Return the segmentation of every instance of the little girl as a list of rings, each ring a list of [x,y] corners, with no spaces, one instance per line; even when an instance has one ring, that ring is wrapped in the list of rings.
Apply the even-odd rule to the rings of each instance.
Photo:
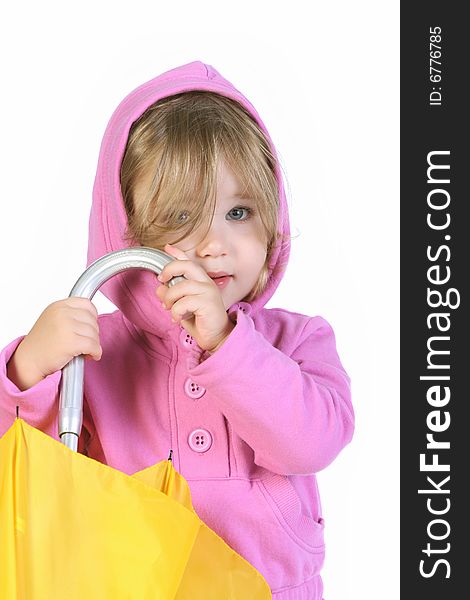
[[[338,357],[332,328],[325,320],[265,306],[281,281],[289,257],[290,241],[286,199],[275,149],[259,115],[246,98],[211,66],[194,61],[167,72],[137,88],[124,99],[112,115],[101,146],[89,225],[88,265],[109,252],[136,245],[160,248],[175,258],[156,279],[152,272],[132,269],[111,278],[100,289],[119,309],[99,317],[93,304],[85,298],[68,298],[49,304],[28,334],[15,339],[0,354],[0,436],[12,425],[17,405],[22,419],[57,439],[58,391],[62,367],[80,353],[99,362],[85,361],[84,422],[78,451],[130,475],[166,458],[171,447],[174,466],[188,481],[197,515],[265,577],[276,600],[321,600],[323,588],[320,573],[324,558],[323,521],[315,473],[328,465],[352,438],[354,423],[349,381]],[[187,278],[170,288],[165,284],[177,274]]]

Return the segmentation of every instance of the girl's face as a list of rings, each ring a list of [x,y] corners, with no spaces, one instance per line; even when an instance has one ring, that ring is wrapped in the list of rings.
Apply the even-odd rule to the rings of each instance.
[[[267,244],[266,235],[254,201],[249,198],[241,197],[242,187],[232,170],[222,160],[219,164],[217,186],[216,207],[210,229],[205,237],[201,237],[201,232],[197,229],[187,237],[173,245],[185,252],[189,259],[201,266],[205,271],[218,285],[226,308],[243,299],[252,290],[256,283],[267,256]],[[141,179],[135,192],[136,201],[147,189]],[[223,274],[229,275],[219,280],[215,277]],[[163,241],[171,244],[173,240]]]

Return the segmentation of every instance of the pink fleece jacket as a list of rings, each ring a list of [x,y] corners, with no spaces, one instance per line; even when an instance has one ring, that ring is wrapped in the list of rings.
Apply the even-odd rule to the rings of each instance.
[[[286,240],[273,251],[268,287],[252,304],[241,301],[229,307],[228,314],[236,325],[224,344],[211,356],[201,350],[191,336],[162,309],[154,290],[159,283],[151,272],[133,269],[111,278],[100,289],[120,310],[98,317],[103,356],[99,362],[85,361],[84,424],[78,450],[129,475],[167,458],[171,448],[175,468],[188,480],[196,513],[233,548],[264,575],[276,600],[321,600],[323,588],[320,573],[324,559],[323,520],[315,473],[328,465],[352,438],[354,423],[349,380],[337,354],[333,329],[321,316],[311,317],[276,308],[263,308],[280,283],[288,260],[290,245]],[[131,125],[149,105],[163,97],[191,90],[211,90],[237,100],[249,111],[272,142],[256,110],[238,90],[210,66],[196,61],[171,70],[136,88],[120,104],[111,117],[101,145],[90,216],[87,266],[104,254],[128,246],[122,239],[127,221],[119,185],[120,165]],[[11,342],[0,354],[0,436],[11,426],[18,405],[22,419],[57,439],[59,370],[26,391],[20,391],[6,376],[6,365],[24,335]],[[289,234],[287,205],[279,165],[277,169],[280,202],[279,231]]]

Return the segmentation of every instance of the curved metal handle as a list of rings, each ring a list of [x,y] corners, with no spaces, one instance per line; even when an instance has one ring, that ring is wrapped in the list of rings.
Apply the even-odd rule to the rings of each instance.
[[[99,287],[116,274],[132,268],[151,270],[158,275],[169,262],[176,259],[162,251],[147,247],[134,247],[112,252],[96,260],[81,275],[70,292],[69,297],[77,296],[92,299]],[[59,433],[62,443],[74,451],[78,449],[78,439],[81,431],[83,418],[83,395],[84,357],[81,355],[74,358],[63,368],[59,391],[60,396],[59,405],[59,418],[58,423]],[[167,284],[171,286],[184,279],[183,275],[171,279]]]

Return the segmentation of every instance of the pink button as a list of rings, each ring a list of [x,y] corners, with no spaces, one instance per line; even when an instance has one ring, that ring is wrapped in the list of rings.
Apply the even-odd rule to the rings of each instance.
[[[181,332],[180,333],[180,342],[183,347],[188,349],[196,346],[196,343],[193,337],[183,328]]]
[[[197,399],[203,396],[206,390],[203,386],[198,385],[189,378],[185,380],[184,388],[186,395],[193,399]]]
[[[240,302],[233,304],[229,309],[229,313],[235,312],[239,310],[243,312],[244,314],[249,315],[250,315],[251,311],[251,306],[249,303],[245,302]]]
[[[239,302],[238,304],[238,308],[244,313],[249,315],[251,312],[251,306],[249,303],[243,302]]]
[[[203,453],[210,449],[212,442],[212,436],[208,430],[202,429],[195,430],[189,435],[188,439],[189,447],[196,452]]]

